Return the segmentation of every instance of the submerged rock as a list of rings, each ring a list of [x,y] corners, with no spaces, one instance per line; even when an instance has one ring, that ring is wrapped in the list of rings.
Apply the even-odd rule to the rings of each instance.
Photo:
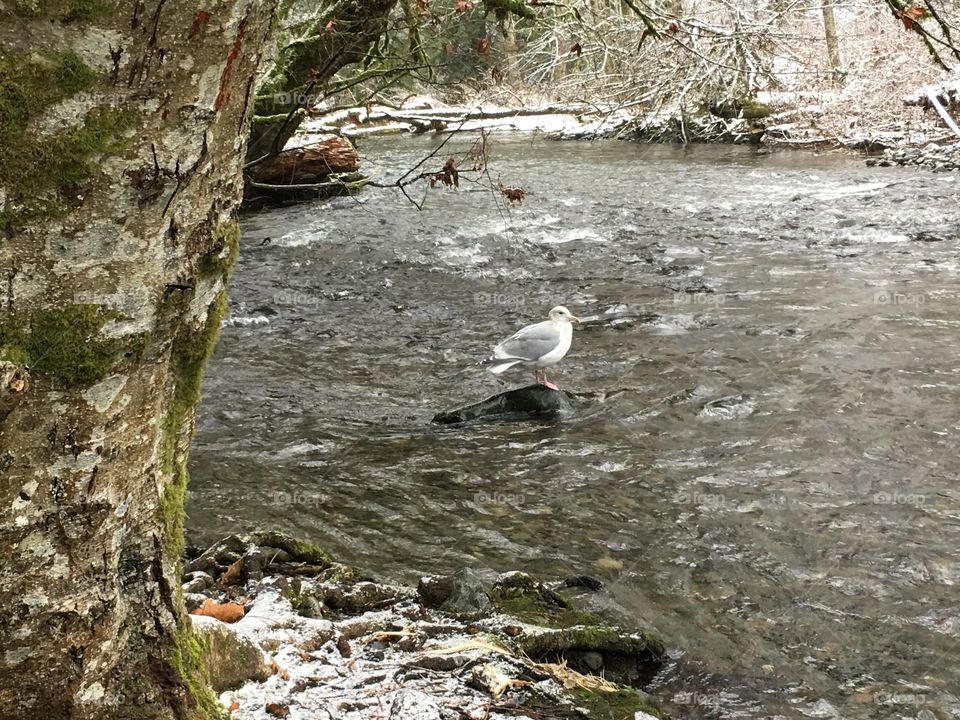
[[[576,396],[561,390],[553,390],[541,384],[533,384],[525,387],[504,392],[485,399],[477,403],[436,414],[432,421],[436,423],[448,424],[465,422],[482,417],[504,417],[512,419],[524,416],[553,415],[568,410],[572,407],[571,399]]]

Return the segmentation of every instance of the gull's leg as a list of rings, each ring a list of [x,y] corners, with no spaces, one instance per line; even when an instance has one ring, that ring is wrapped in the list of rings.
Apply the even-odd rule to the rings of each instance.
[[[543,384],[544,381],[541,377],[542,370],[537,368],[536,370],[535,368],[535,382],[538,384]]]
[[[544,368],[543,373],[543,385],[548,388],[554,390],[559,390],[559,387],[554,384],[549,382],[546,377],[546,373]]]

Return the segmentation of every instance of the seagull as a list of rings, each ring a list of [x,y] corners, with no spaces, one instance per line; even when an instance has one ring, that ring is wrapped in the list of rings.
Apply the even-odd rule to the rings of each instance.
[[[524,327],[512,336],[494,347],[493,356],[483,363],[492,366],[488,369],[495,374],[500,374],[516,365],[532,366],[535,370],[536,382],[554,390],[559,390],[557,386],[547,381],[545,369],[558,363],[569,351],[572,339],[572,321],[579,323],[580,319],[575,316],[564,306],[556,306],[549,311],[548,320]]]

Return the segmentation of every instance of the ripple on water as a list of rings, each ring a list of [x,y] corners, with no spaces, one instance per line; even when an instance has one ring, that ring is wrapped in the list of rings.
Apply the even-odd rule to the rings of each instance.
[[[346,561],[401,580],[469,565],[489,574],[517,568],[549,575],[596,574],[627,613],[657,626],[678,654],[656,685],[665,700],[692,691],[710,702],[678,704],[674,715],[691,719],[837,717],[853,720],[917,715],[917,710],[855,697],[916,682],[939,718],[957,714],[960,666],[946,661],[957,653],[960,525],[954,471],[960,401],[955,243],[903,241],[960,227],[960,186],[950,177],[903,169],[870,169],[849,158],[792,153],[757,156],[748,148],[669,148],[600,143],[568,145],[499,139],[490,158],[506,181],[532,190],[521,208],[503,208],[490,193],[430,191],[422,213],[388,190],[245,217],[243,247],[231,290],[231,314],[207,371],[191,465],[190,528],[207,539],[267,523],[309,536]],[[582,409],[556,420],[435,429],[431,413],[530,379],[524,372],[497,379],[470,364],[510,331],[541,316],[557,300],[589,319],[556,376],[583,399]],[[425,139],[366,143],[384,177],[398,177],[434,147]]]

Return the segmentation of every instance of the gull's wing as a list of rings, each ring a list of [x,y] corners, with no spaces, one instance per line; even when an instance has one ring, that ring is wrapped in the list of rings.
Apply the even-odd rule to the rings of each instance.
[[[554,324],[549,320],[524,327],[512,336],[495,347],[493,358],[498,359],[511,359],[529,361],[534,361],[544,356],[557,347],[561,341],[560,333]]]

